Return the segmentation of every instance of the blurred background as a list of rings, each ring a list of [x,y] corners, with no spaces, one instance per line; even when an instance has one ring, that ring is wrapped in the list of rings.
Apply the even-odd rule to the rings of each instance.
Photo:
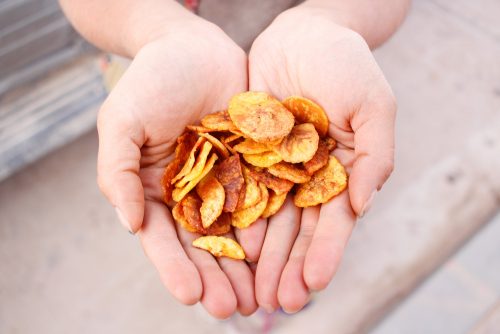
[[[391,40],[374,53],[398,97],[396,169],[391,179],[377,198],[371,212],[358,223],[339,272],[327,290],[315,296],[308,307],[296,315],[258,313],[248,319],[236,317],[222,322],[210,319],[200,307],[180,306],[165,290],[142,252],[137,239],[124,231],[96,186],[96,168],[97,138],[95,128],[96,112],[106,93],[104,82],[114,75],[106,57],[84,42],[70,26],[54,0],[0,0],[0,333],[224,333],[468,333],[500,333],[500,19],[500,2],[496,0],[415,0],[406,22]],[[219,24],[243,47],[248,48],[254,36],[286,5],[295,1],[235,1],[228,5],[232,16],[245,22],[245,28],[223,20],[228,15],[213,9],[208,0],[200,6],[200,14]],[[264,13],[259,23],[247,19],[253,9]]]

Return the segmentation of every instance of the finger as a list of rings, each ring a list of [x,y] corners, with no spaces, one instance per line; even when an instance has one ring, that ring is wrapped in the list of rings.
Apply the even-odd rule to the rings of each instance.
[[[199,301],[202,294],[202,283],[198,271],[186,254],[179,241],[176,232],[173,220],[168,210],[163,204],[150,202],[146,203],[144,224],[142,228],[138,233],[144,252],[156,268],[163,283],[173,296],[182,303],[190,305]]]
[[[196,266],[200,274],[203,287],[203,293],[201,298],[201,302],[205,309],[214,317],[220,319],[225,319],[229,317],[236,311],[237,305],[237,300],[229,279],[219,266],[215,258],[209,252],[193,247],[192,243],[199,235],[188,232],[181,228],[177,228],[178,236],[187,254]]]
[[[389,102],[371,103],[369,109],[361,109],[353,118],[351,125],[355,134],[354,136],[355,152],[355,160],[349,182],[349,192],[351,199],[351,205],[358,216],[363,216],[369,209],[376,193],[383,185],[392,172],[394,163],[394,128],[396,107],[395,100],[389,98]]]
[[[257,262],[260,256],[261,250],[264,240],[266,234],[267,224],[267,219],[258,219],[258,220],[245,229],[235,229],[235,235],[238,241],[244,250],[248,262]]]
[[[98,127],[99,141],[98,164],[98,184],[103,193],[115,208],[120,221],[130,232],[135,233],[140,229],[144,215],[144,190],[138,175],[140,167],[140,147],[143,143],[142,134],[138,123],[124,116],[117,118],[110,113],[112,107],[110,101],[102,107],[99,113]]]
[[[318,224],[316,228],[309,248],[306,254],[304,265],[304,279],[309,289],[314,291],[324,289],[332,279],[339,265],[345,246],[354,227],[356,217],[350,206],[348,192],[344,192],[337,197],[321,206]]]
[[[286,264],[293,244],[297,235],[299,229],[301,212],[299,208],[295,206],[290,196],[289,196],[280,211],[270,219],[266,234],[264,243],[257,267],[255,281],[256,279],[256,298],[259,305],[269,312],[273,311],[279,307],[277,292],[282,271]]]
[[[293,313],[297,312],[307,304],[310,294],[309,289],[304,281],[304,260],[316,227],[319,217],[320,207],[303,208],[299,232],[291,252],[290,256],[281,276],[278,291],[278,297],[279,303],[287,313]]]
[[[237,299],[238,311],[243,315],[247,316],[253,314],[256,310],[258,306],[255,298],[254,285],[254,276],[246,262],[225,257],[219,257],[217,261],[229,280]],[[234,239],[234,235],[230,234],[225,236]]]

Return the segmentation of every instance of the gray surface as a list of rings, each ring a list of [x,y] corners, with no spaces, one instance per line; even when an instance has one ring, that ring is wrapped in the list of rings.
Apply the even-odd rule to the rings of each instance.
[[[463,249],[446,263],[442,268],[431,277],[406,301],[395,310],[372,334],[418,334],[422,333],[431,334],[452,334],[467,333],[481,318],[492,307],[500,301],[500,214],[480,232],[472,241],[465,245]],[[500,326],[495,331],[500,334]]]

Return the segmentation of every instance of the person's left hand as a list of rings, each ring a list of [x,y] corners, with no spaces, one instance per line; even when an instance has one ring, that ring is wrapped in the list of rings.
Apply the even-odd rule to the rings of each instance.
[[[293,95],[297,95],[312,99],[325,109],[330,120],[329,133],[338,143],[338,147],[333,153],[346,167],[350,174],[349,189],[324,205],[301,210],[294,206],[290,197],[280,212],[270,219],[257,266],[256,275],[256,297],[259,304],[270,312],[281,305],[286,312],[297,312],[307,303],[311,291],[320,290],[326,287],[336,271],[357,216],[361,216],[368,210],[374,195],[381,187],[393,169],[395,102],[392,92],[363,38],[353,31],[339,25],[324,11],[299,6],[281,14],[254,42],[249,57],[249,85],[251,91],[265,91],[281,99]]]

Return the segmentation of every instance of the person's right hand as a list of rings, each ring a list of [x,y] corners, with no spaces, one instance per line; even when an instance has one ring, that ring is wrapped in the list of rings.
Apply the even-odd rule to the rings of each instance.
[[[170,160],[177,138],[188,124],[195,124],[205,114],[223,109],[233,95],[247,90],[247,63],[245,53],[216,26],[194,17],[190,22],[182,22],[176,27],[171,25],[169,31],[142,47],[126,72],[103,105],[98,118],[99,145],[98,166],[98,182],[102,191],[116,209],[120,219],[127,229],[139,236],[146,254],[159,272],[161,280],[170,292],[182,303],[193,304],[200,301],[211,315],[218,318],[228,318],[236,309],[243,314],[252,314],[256,309],[253,274],[244,261],[237,261],[227,258],[216,259],[208,252],[194,248],[191,243],[197,236],[177,227],[167,207],[162,201],[160,181],[164,168]]]

